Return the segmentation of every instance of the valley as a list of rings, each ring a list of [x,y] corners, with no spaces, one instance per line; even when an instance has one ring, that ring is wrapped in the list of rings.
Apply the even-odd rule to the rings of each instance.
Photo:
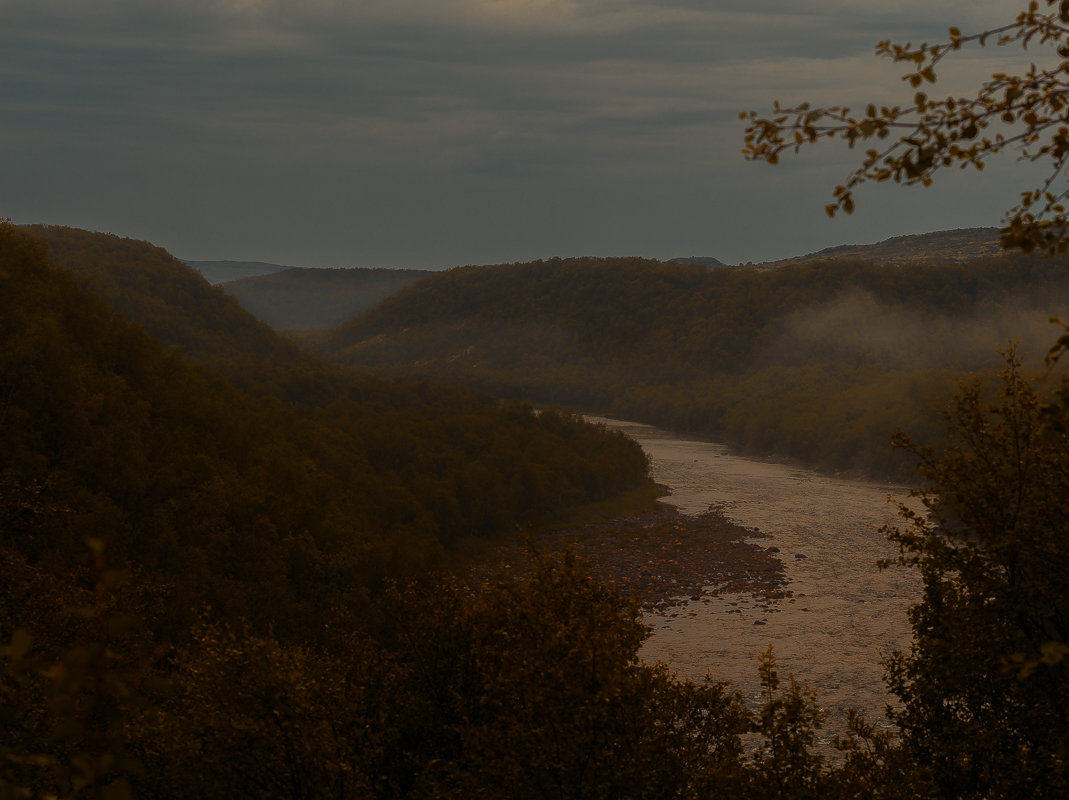
[[[901,754],[892,732],[912,709],[917,632],[944,625],[915,569],[876,569],[880,559],[943,557],[960,516],[979,529],[1016,508],[1043,555],[1028,567],[1044,593],[1063,563],[1062,540],[1045,532],[1060,509],[1064,451],[1054,372],[1039,371],[1051,313],[1069,300],[1064,261],[1016,257],[885,263],[826,257],[758,268],[631,258],[556,259],[399,276],[277,270],[240,280],[274,285],[275,304],[306,290],[313,313],[284,333],[256,318],[232,295],[153,244],[70,228],[0,224],[0,442],[7,457],[0,471],[0,615],[6,663],[0,694],[18,740],[0,739],[18,758],[0,764],[0,782],[50,787],[52,779],[3,767],[71,757],[49,737],[63,725],[76,744],[132,753],[142,768],[122,775],[148,797],[203,796],[214,786],[352,786],[337,796],[458,796],[485,781],[519,786],[548,770],[584,786],[677,786],[679,797],[712,787],[731,796],[762,796],[782,725],[820,792],[854,791]],[[915,486],[957,485],[953,494],[909,500],[912,527],[886,538],[899,501]],[[335,327],[321,327],[324,298],[337,293],[345,305],[364,290],[369,307]],[[95,720],[72,716],[63,697],[101,698],[116,715],[105,736]],[[547,730],[560,731],[545,767],[530,762]],[[61,687],[45,663],[85,664]],[[999,372],[999,340],[1016,332],[1026,341],[1009,347]],[[956,550],[982,561],[990,552],[968,539]],[[146,696],[128,705],[123,693],[145,679]],[[984,233],[940,239],[960,249]],[[929,641],[970,635],[968,622]],[[1035,603],[1027,583],[1014,603]],[[928,671],[955,664],[952,651]]]

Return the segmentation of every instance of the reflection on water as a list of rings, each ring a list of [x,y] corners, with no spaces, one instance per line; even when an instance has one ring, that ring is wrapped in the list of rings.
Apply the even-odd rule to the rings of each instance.
[[[896,518],[896,506],[888,499],[905,500],[906,488],[837,478],[808,470],[732,456],[723,445],[685,440],[650,426],[598,418],[611,428],[622,430],[638,441],[651,458],[653,478],[673,491],[666,501],[693,515],[715,506],[736,523],[759,530],[768,537],[753,540],[764,547],[778,547],[788,575],[789,599],[770,600],[748,595],[710,597],[646,616],[654,631],[642,652],[644,659],[665,661],[682,677],[701,678],[709,671],[715,679],[727,679],[752,698],[758,695],[757,658],[772,642],[782,674],[789,672],[818,691],[819,702],[829,711],[828,727],[839,728],[839,713],[852,705],[876,722],[891,699],[884,689],[882,659],[892,651],[909,647],[910,631],[905,611],[918,595],[920,583],[912,572],[900,567],[879,571],[876,560],[893,555],[894,548],[875,528]]]

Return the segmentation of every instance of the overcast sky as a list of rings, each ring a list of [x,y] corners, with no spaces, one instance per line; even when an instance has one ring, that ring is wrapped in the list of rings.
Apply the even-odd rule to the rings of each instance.
[[[849,150],[831,145],[773,167],[743,162],[741,110],[769,110],[773,101],[863,105],[870,100],[908,105],[912,92],[900,79],[903,69],[873,55],[876,42],[935,40],[952,24],[968,31],[1009,21],[1020,4],[985,0],[736,0],[0,0],[0,217],[89,228],[152,241],[182,258],[259,260],[304,266],[376,266],[431,268],[575,255],[710,256],[733,263],[795,255],[835,244],[873,242],[893,235],[996,224],[1027,183],[1027,171],[1010,159],[982,173],[951,174],[928,190],[882,185],[860,193],[854,217],[827,219],[822,208],[854,162]],[[1008,65],[996,48],[966,57],[940,75],[945,91]]]

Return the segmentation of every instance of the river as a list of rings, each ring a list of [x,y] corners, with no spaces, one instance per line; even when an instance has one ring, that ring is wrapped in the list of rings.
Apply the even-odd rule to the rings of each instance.
[[[758,656],[772,643],[782,677],[790,673],[817,692],[819,703],[828,710],[828,731],[838,730],[847,707],[857,707],[870,721],[881,722],[884,706],[892,700],[884,687],[882,660],[895,649],[907,649],[911,638],[906,609],[918,596],[920,584],[914,572],[898,566],[880,571],[875,562],[897,552],[876,528],[898,516],[895,501],[908,499],[905,487],[845,479],[805,469],[732,455],[724,445],[684,439],[647,425],[597,418],[608,427],[623,431],[639,442],[651,459],[653,479],[672,489],[665,501],[692,515],[716,506],[728,519],[764,534],[752,540],[764,547],[776,547],[787,571],[789,597],[777,601],[749,594],[719,594],[646,615],[654,631],[642,650],[643,659],[666,662],[679,676],[700,679],[708,672],[716,679],[728,680],[756,703],[759,693]]]

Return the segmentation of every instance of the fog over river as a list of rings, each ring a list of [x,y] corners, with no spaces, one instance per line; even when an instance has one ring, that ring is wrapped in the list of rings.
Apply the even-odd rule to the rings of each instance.
[[[735,456],[720,444],[687,440],[647,425],[597,418],[609,428],[623,431],[639,442],[651,458],[653,479],[672,490],[664,500],[690,515],[717,508],[734,523],[759,530],[753,541],[763,547],[777,547],[786,569],[788,598],[771,600],[749,594],[704,595],[702,599],[646,615],[654,631],[642,652],[644,659],[665,661],[680,676],[700,679],[709,671],[715,679],[727,679],[754,701],[758,694],[757,657],[772,643],[783,680],[788,672],[817,691],[819,703],[829,711],[826,729],[830,734],[839,729],[845,708],[856,707],[874,722],[882,721],[883,708],[891,699],[884,686],[882,660],[893,650],[908,648],[911,633],[905,611],[918,595],[921,584],[913,572],[898,566],[879,571],[876,560],[896,554],[895,548],[875,528],[897,518],[897,507],[887,499],[906,500],[908,488],[839,478],[804,469]]]

